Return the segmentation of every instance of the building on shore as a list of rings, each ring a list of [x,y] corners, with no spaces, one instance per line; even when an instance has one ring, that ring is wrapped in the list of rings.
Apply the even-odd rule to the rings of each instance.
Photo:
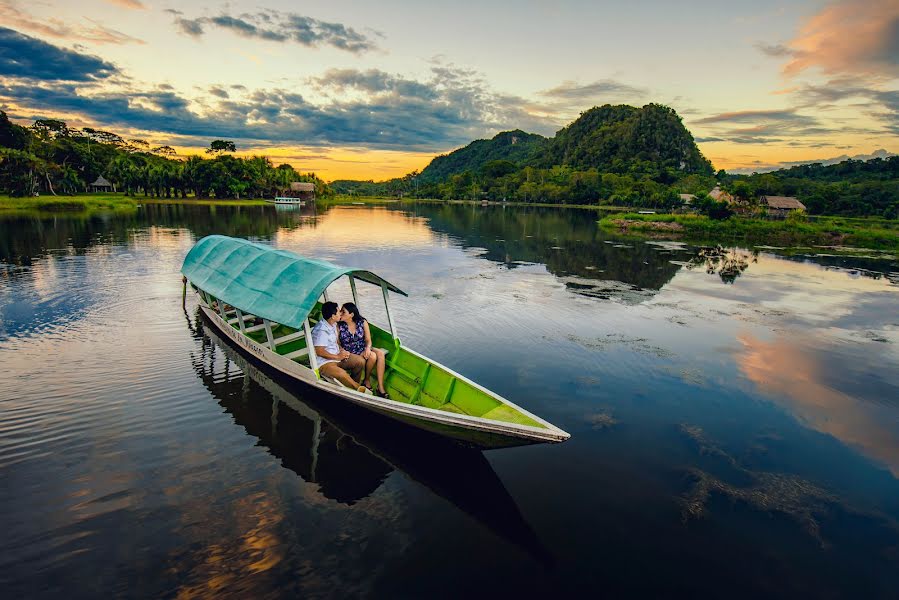
[[[89,187],[89,191],[94,192],[109,192],[114,191],[113,185],[104,177],[101,174]]]
[[[806,210],[806,207],[796,197],[776,196],[763,196],[759,197],[759,205],[767,210],[768,216],[779,217],[784,218],[790,213],[797,210]]]
[[[290,196],[306,201],[315,201],[315,184],[310,182],[292,182],[290,185]]]
[[[709,197],[718,202],[725,202],[729,204],[734,204],[735,200],[733,196],[727,192],[721,189],[717,184],[708,194]]]

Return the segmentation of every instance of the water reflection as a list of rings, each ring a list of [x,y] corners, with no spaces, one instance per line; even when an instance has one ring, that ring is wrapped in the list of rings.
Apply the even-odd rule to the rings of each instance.
[[[742,373],[764,392],[786,406],[809,427],[831,435],[885,465],[895,476],[899,478],[899,418],[895,415],[899,402],[899,384],[888,379],[892,368],[889,363],[879,364],[878,358],[868,357],[873,364],[858,365],[857,349],[845,349],[818,339],[788,338],[781,336],[769,341],[761,340],[746,331],[737,337],[740,344],[735,359]]]
[[[481,452],[464,448],[354,407],[336,404],[333,399],[310,388],[294,390],[295,384],[272,372],[271,376],[251,363],[204,323],[198,310],[191,330],[208,338],[201,346],[201,353],[193,358],[194,367],[203,384],[234,419],[240,425],[286,467],[308,482],[318,484],[321,496],[350,506],[370,496],[395,469],[448,501],[505,540],[514,544],[542,563],[552,563],[551,557],[522,516],[515,502]],[[226,377],[221,377],[215,366],[217,348],[224,356]]]
[[[513,269],[524,264],[543,264],[548,271],[562,280],[570,290],[579,294],[604,299],[614,298],[629,303],[640,302],[653,295],[672,279],[681,267],[681,261],[689,260],[695,254],[681,245],[655,246],[622,238],[601,230],[597,224],[598,215],[595,211],[573,209],[565,210],[537,207],[478,207],[454,204],[418,204],[390,210],[402,210],[427,219],[429,228],[450,236],[466,248],[483,249],[482,257]]]

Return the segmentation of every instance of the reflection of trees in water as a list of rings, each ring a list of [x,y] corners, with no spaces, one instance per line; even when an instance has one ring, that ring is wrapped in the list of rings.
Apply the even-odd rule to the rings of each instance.
[[[673,278],[681,266],[670,261],[680,255],[680,251],[667,249],[660,250],[641,242],[628,242],[602,231],[597,225],[597,212],[590,210],[545,208],[541,207],[513,207],[446,204],[420,204],[398,208],[428,219],[431,229],[447,234],[460,241],[464,247],[486,248],[485,258],[514,268],[521,263],[537,263],[545,265],[548,271],[559,277],[574,276],[592,282],[604,281],[621,282],[641,290],[658,290]],[[571,288],[580,291],[584,286],[575,284]],[[595,292],[598,285],[587,286]],[[608,290],[611,295],[619,290]]]
[[[754,251],[751,255],[736,248],[725,248],[719,245],[714,247],[700,248],[695,257],[690,260],[687,269],[704,268],[708,274],[718,274],[722,282],[726,284],[733,283],[749,267],[750,261],[757,264],[758,258],[758,251]]]
[[[36,212],[32,215],[7,218],[0,217],[0,261],[12,264],[29,265],[33,259],[45,255],[48,249],[70,248],[79,254],[96,245],[126,245],[136,230],[152,227],[189,230],[197,238],[216,233],[238,237],[270,238],[280,228],[315,227],[315,207],[289,211],[276,210],[275,206],[240,206],[173,204],[145,204],[134,213],[122,214],[94,214],[90,216],[46,216]]]
[[[521,514],[515,502],[481,452],[459,446],[439,437],[422,432],[348,404],[336,403],[334,398],[303,385],[301,397],[296,384],[278,377],[277,381],[249,361],[205,324],[198,309],[192,334],[198,340],[200,352],[193,357],[194,368],[206,387],[224,409],[286,467],[305,480],[319,485],[319,492],[325,497],[350,506],[374,493],[395,469],[448,501],[504,539],[517,545],[542,562],[550,560],[547,552]],[[225,365],[215,365],[222,358],[217,349],[224,354]]]

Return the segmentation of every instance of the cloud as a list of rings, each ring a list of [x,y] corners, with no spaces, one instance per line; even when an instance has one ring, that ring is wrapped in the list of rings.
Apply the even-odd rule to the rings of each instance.
[[[789,48],[781,44],[767,44],[759,42],[755,44],[755,47],[764,54],[771,57],[787,57],[793,55],[793,51]]]
[[[794,110],[786,109],[788,110],[760,110],[728,112],[710,116],[693,121],[698,124],[733,123],[786,122],[796,123],[799,122],[806,124],[813,124],[818,121],[813,117],[809,117],[796,114]]]
[[[899,75],[899,2],[895,0],[843,0],[829,5],[808,20],[802,27],[798,35],[787,46],[792,59],[784,67],[784,73],[791,76],[816,67],[825,73],[833,75],[848,74],[871,74],[892,77]]]
[[[147,7],[139,0],[106,0],[110,3],[124,8],[131,9],[146,10]]]
[[[210,94],[217,97],[227,99],[230,97],[228,92],[224,89],[218,86],[214,86],[209,89],[208,92]]]
[[[180,11],[168,10],[175,17],[175,23],[182,33],[197,38],[203,36],[210,27],[229,31],[242,37],[258,39],[282,43],[293,42],[307,47],[316,48],[323,46],[329,46],[357,54],[377,49],[377,45],[370,37],[340,23],[322,21],[294,13],[266,10],[253,14],[246,13],[236,16],[226,14],[210,17],[185,18]]]
[[[540,96],[559,99],[581,101],[608,97],[612,96],[619,97],[623,96],[631,98],[644,98],[650,94],[648,89],[633,86],[607,79],[584,85],[580,85],[572,81],[566,81],[556,87],[540,92]]]
[[[146,89],[122,86],[114,91],[109,85],[90,85],[59,82],[8,79],[0,83],[0,97],[33,112],[17,115],[20,119],[55,113],[71,113],[105,128],[126,128],[192,138],[201,146],[211,138],[225,138],[260,143],[300,144],[308,147],[336,145],[361,148],[429,152],[443,152],[505,129],[521,127],[531,131],[552,133],[561,125],[552,119],[533,114],[531,105],[520,97],[494,93],[477,73],[450,65],[433,66],[429,80],[418,81],[376,70],[330,70],[308,82],[318,91],[324,91],[324,100],[314,104],[298,93],[285,89],[243,90],[236,98],[220,86],[212,86],[200,99],[189,99],[161,85]]]
[[[19,8],[15,0],[0,0],[0,12],[2,12],[4,25],[38,34],[44,36],[71,41],[78,41],[99,44],[124,44],[129,43],[146,44],[143,40],[136,38],[124,33],[107,27],[91,19],[84,19],[92,25],[88,26],[66,23],[56,18],[36,19],[29,14]]]
[[[349,89],[357,90],[370,94],[394,94],[409,98],[433,99],[438,95],[434,87],[412,80],[374,69],[363,71],[355,69],[332,69],[319,76],[309,80],[321,90],[343,92]]]
[[[868,154],[842,155],[829,158],[794,161],[770,162],[758,160],[747,162],[748,166],[727,169],[729,173],[738,174],[742,174],[763,173],[808,164],[817,164],[830,165],[839,163],[849,159],[854,160],[870,160],[876,158],[884,159],[897,154],[884,149],[879,149]],[[822,147],[832,148],[831,144],[822,145]]]
[[[14,30],[0,27],[0,75],[12,77],[41,80],[78,81],[93,81],[107,78],[120,72],[116,66],[97,57],[61,48],[20,33]]]
[[[709,116],[691,121],[691,126],[699,126],[703,131],[697,136],[697,140],[702,142],[721,141],[744,144],[784,143],[788,145],[806,147],[832,147],[832,143],[824,139],[839,134],[855,133],[862,134],[882,134],[883,131],[866,127],[856,127],[840,122],[824,122],[820,118],[798,113],[796,108],[789,109],[736,111]]]

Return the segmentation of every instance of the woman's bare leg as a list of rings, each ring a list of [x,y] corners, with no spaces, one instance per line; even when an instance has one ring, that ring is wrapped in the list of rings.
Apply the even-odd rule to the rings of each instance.
[[[373,370],[378,360],[378,357],[375,351],[371,351],[369,358],[366,360],[365,369],[365,375],[364,379],[362,383],[365,387],[370,388],[370,377]]]
[[[386,355],[385,351],[379,348],[373,349],[373,351],[377,357],[377,375],[379,392],[384,393],[386,390],[384,386],[384,378],[386,366]]]

